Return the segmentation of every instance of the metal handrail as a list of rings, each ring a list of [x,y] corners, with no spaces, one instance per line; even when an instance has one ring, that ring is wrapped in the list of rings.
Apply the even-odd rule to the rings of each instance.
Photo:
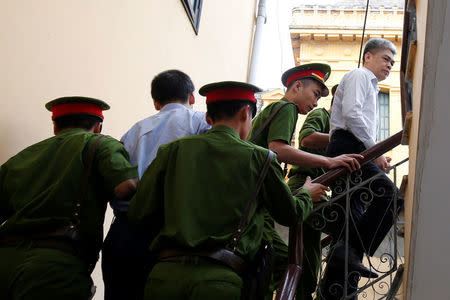
[[[302,223],[289,228],[288,265],[278,290],[277,291],[276,300],[289,300],[294,298],[296,292],[297,284],[302,272],[303,252],[302,229]],[[362,166],[396,147],[401,143],[403,130],[378,143],[372,147],[360,153],[363,157],[363,159],[357,159]],[[313,180],[312,183],[319,183],[325,185],[329,185],[349,172],[347,168],[343,167],[338,167],[340,168],[333,169]],[[299,189],[293,192],[295,195]]]

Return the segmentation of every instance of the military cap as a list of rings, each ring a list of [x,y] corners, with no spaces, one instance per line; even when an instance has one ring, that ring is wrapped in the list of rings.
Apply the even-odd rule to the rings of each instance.
[[[256,102],[255,93],[262,92],[262,90],[258,87],[248,83],[235,81],[221,81],[212,83],[202,86],[198,92],[203,96],[206,96],[206,103],[210,103],[220,101],[242,100],[246,100]]]
[[[331,91],[333,97],[335,93],[339,84],[336,84],[332,87]]]
[[[256,103],[257,101],[254,95],[257,92],[261,92],[261,89],[253,85],[246,83],[242,82],[230,81],[223,81],[221,82],[211,83],[204,86],[200,88],[199,92],[201,96],[206,96],[206,103],[209,103],[221,101],[242,100],[246,100],[251,101]]]
[[[52,120],[62,116],[76,114],[85,114],[97,116],[103,119],[102,111],[111,108],[108,104],[101,100],[93,98],[78,96],[69,96],[55,99],[47,103],[45,106],[48,110],[52,112]]]
[[[312,63],[310,64],[306,64],[292,68],[283,73],[282,78],[282,82],[284,86],[289,87],[290,83],[300,79],[307,78],[311,78],[317,81],[321,85],[322,89],[322,97],[328,96],[329,91],[325,84],[325,82],[329,77],[331,70],[330,66],[326,64],[316,63]]]

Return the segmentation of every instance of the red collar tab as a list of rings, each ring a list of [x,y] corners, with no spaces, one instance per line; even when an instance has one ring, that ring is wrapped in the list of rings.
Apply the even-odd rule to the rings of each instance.
[[[301,71],[294,73],[289,76],[286,81],[286,87],[289,87],[290,83],[294,81],[302,78],[308,76],[312,76],[316,78],[322,82],[323,84],[324,82],[324,74],[321,72],[317,70],[301,70]]]
[[[63,104],[55,105],[55,106],[51,108],[52,112],[52,120],[61,116],[73,114],[82,114],[80,113],[91,114],[96,115],[103,119],[102,108],[99,106],[95,104],[89,103],[65,103],[67,104]]]
[[[254,95],[255,92],[251,90],[247,89],[239,88],[226,88],[222,89],[218,89],[207,92],[206,97],[206,103],[208,103],[227,100],[247,100],[252,101],[256,103],[257,101]]]

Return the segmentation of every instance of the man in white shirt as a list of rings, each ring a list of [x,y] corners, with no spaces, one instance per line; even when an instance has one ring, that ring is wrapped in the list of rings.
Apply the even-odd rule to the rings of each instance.
[[[130,162],[138,167],[139,180],[155,157],[160,145],[165,144],[179,138],[204,133],[212,127],[206,122],[206,113],[192,110],[195,99],[193,94],[194,90],[194,85],[188,75],[178,70],[168,70],[156,75],[151,84],[151,93],[155,108],[158,113],[138,122],[120,139],[130,156]],[[116,199],[111,202],[115,217],[104,243],[102,255],[102,264],[103,278],[105,285],[105,300],[125,299],[132,300],[142,299],[146,280],[151,268],[153,261],[148,251],[149,242],[141,232],[130,225],[127,216],[129,201],[121,201]]]
[[[330,141],[327,151],[327,155],[333,157],[346,153],[359,153],[376,144],[378,128],[378,112],[377,99],[379,90],[378,83],[388,77],[394,62],[393,58],[396,53],[396,48],[390,41],[380,38],[375,38],[368,41],[365,46],[363,60],[363,67],[349,72],[345,75],[340,83],[335,95],[330,124]],[[364,198],[364,189],[357,190],[351,196],[349,227],[349,236],[348,279],[344,278],[345,242],[344,218],[338,218],[336,226],[332,235],[336,243],[330,252],[326,276],[320,291],[322,299],[339,299],[343,296],[344,282],[347,279],[347,295],[354,293],[359,279],[356,273],[363,277],[378,277],[376,273],[362,265],[363,253],[372,256],[390,229],[394,221],[394,206],[393,195],[395,187],[391,180],[384,174],[370,184],[369,200]],[[360,182],[368,179],[390,167],[388,158],[381,156],[371,162],[361,167],[361,173],[355,172],[352,176]],[[345,197],[336,203],[338,204],[345,209]],[[399,201],[396,207],[401,207],[403,201]]]

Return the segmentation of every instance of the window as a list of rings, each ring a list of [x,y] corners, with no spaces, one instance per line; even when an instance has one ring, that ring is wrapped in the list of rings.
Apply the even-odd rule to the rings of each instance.
[[[378,95],[378,116],[379,120],[378,137],[378,141],[381,141],[389,137],[389,94],[387,93],[380,92]]]
[[[198,35],[199,26],[201,13],[202,5],[203,0],[181,0],[183,4],[187,14],[190,20],[196,35]]]

